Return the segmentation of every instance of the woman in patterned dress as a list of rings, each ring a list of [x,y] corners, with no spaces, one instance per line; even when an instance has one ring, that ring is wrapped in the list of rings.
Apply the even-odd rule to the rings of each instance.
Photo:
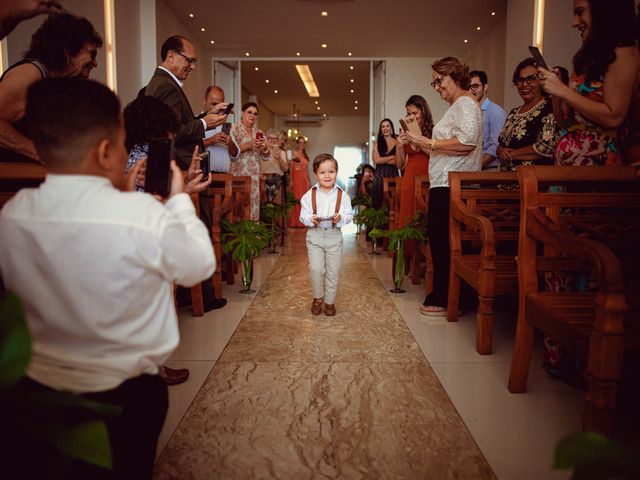
[[[375,175],[373,183],[372,197],[374,208],[381,208],[383,201],[383,186],[384,178],[393,178],[399,175],[396,163],[396,135],[393,123],[390,119],[386,118],[380,122],[376,143],[373,148],[373,158],[375,165]]]
[[[583,44],[572,60],[574,69],[568,86],[564,85],[555,73],[539,67],[542,88],[552,96],[554,114],[558,122],[563,128],[555,150],[555,164],[563,166],[620,165],[619,130],[627,114],[631,98],[640,81],[640,54],[636,43],[635,20],[635,8],[633,0],[574,0],[574,17],[572,26],[580,32]]]
[[[247,102],[242,107],[241,121],[233,125],[232,134],[239,146],[240,152],[239,156],[231,162],[231,166],[230,173],[236,176],[251,176],[250,201],[250,219],[255,221],[259,220],[260,214],[260,159],[269,159],[270,153],[265,142],[264,132],[254,127],[256,121],[258,116],[258,108],[256,103],[252,102]]]
[[[540,85],[535,61],[531,58],[527,58],[518,64],[513,75],[513,84],[517,87],[518,92],[524,103],[512,110],[508,115],[500,135],[497,155],[500,161],[500,171],[515,171],[521,164],[553,165],[553,153],[559,134],[553,113],[551,103],[543,94]]]

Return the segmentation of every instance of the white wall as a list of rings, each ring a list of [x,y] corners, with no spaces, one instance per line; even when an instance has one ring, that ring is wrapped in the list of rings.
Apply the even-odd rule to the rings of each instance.
[[[137,97],[138,92],[143,85],[141,70],[142,60],[145,54],[142,50],[142,34],[140,26],[140,0],[116,0],[114,4],[115,16],[117,92],[123,107]],[[146,52],[147,56],[156,54],[152,52]]]
[[[544,27],[543,48],[542,52],[546,62],[550,66],[560,65],[568,69],[570,73],[572,70],[572,57],[577,52],[581,45],[581,41],[578,30],[571,28],[573,13],[573,0],[553,0],[546,2],[545,8]]]
[[[321,153],[328,153],[333,154],[334,147],[338,145],[363,145],[368,139],[369,118],[366,116],[335,116],[321,122],[321,126],[303,126],[300,130],[309,140],[306,150],[311,161],[317,155]],[[292,127],[288,127],[284,125],[285,117],[276,117],[278,122],[278,129],[285,130]],[[312,182],[315,182],[315,178],[312,174],[311,162],[310,162],[309,171],[309,177]]]
[[[505,92],[505,59],[506,27],[507,24],[506,19],[500,22],[496,25],[476,44],[471,46],[470,54],[463,59],[470,65],[472,70],[481,70],[486,72],[488,77],[489,91],[489,98],[495,103],[503,105]],[[509,87],[510,83],[506,85]]]
[[[505,89],[504,108],[507,112],[516,105],[520,105],[522,101],[515,88],[510,88],[512,81],[513,70],[517,65],[521,61],[529,56],[528,46],[532,44],[533,30],[534,0],[509,0],[507,7],[507,16],[504,81]],[[571,0],[550,0],[545,3],[569,1]]]

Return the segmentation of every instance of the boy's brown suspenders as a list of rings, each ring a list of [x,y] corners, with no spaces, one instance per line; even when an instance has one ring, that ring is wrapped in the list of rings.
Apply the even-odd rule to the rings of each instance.
[[[317,214],[316,188],[317,187],[313,187],[312,190],[311,194],[312,198],[312,203],[313,215]],[[335,210],[335,214],[338,214],[340,209],[342,195],[342,191],[339,187],[336,202]]]

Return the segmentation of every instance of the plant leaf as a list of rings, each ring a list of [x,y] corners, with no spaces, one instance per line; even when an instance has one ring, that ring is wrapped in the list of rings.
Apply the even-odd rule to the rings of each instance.
[[[69,457],[77,459],[105,468],[112,468],[112,457],[108,431],[105,423],[101,420],[91,420],[69,427],[60,424],[50,430],[48,437],[51,443],[61,452]]]
[[[13,385],[24,376],[27,366],[31,358],[31,339],[26,323],[25,313],[19,298],[12,292],[8,292],[0,302],[0,393]]]

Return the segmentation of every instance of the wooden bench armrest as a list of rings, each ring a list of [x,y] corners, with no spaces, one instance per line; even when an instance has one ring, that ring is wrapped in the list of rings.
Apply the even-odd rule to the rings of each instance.
[[[600,242],[578,236],[552,221],[545,213],[538,209],[527,209],[527,229],[526,234],[552,247],[562,253],[576,258],[589,260],[594,268],[594,272],[597,278],[599,291],[603,293],[624,293],[624,279],[622,267],[618,258],[607,246]]]
[[[451,198],[450,210],[452,219],[451,228],[460,229],[460,225],[455,222],[461,223],[469,227],[475,228],[479,231],[482,244],[481,257],[495,258],[496,254],[495,247],[495,231],[493,225],[489,219],[483,216],[475,214],[459,199]],[[459,234],[457,237],[460,238]]]

